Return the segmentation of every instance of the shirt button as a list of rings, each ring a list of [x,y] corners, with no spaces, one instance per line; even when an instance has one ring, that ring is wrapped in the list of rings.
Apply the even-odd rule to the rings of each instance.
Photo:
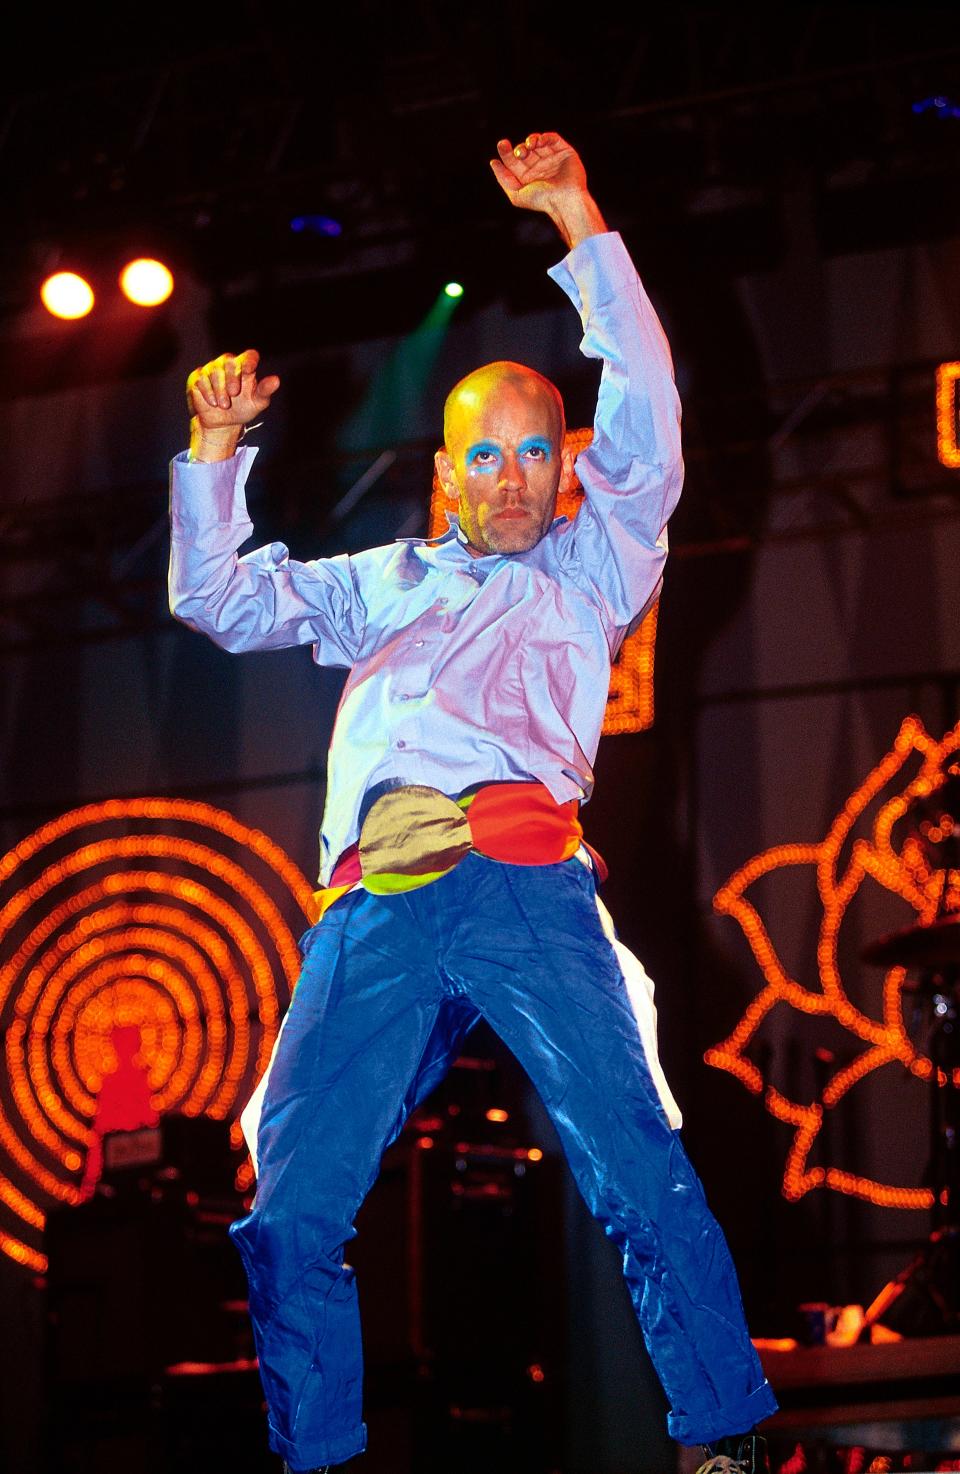
[[[405,749],[406,745],[405,741],[401,739],[396,741],[395,747],[399,749]]]
[[[424,645],[424,641],[421,639],[419,639],[414,642],[416,648],[420,648]]]
[[[441,597],[436,601],[437,607],[446,607],[448,603],[448,599],[445,597]]]

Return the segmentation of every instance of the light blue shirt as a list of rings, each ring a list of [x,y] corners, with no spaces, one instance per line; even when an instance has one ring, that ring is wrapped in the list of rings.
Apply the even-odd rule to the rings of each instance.
[[[357,839],[366,795],[402,784],[424,784],[454,796],[479,782],[539,780],[558,802],[589,797],[613,659],[626,635],[658,596],[667,552],[666,523],[681,489],[680,413],[666,337],[618,234],[586,239],[549,273],[576,305],[583,324],[582,353],[604,361],[592,442],[575,463],[586,498],[573,522],[561,516],[529,552],[474,557],[462,543],[456,518],[440,540],[412,538],[356,554],[298,563],[279,542],[237,558],[237,550],[252,533],[243,490],[257,451],[246,446],[224,463],[193,463],[183,454],[172,461],[170,607],[176,616],[232,653],[312,643],[316,663],[350,668],[332,738],[321,840],[321,882],[325,884],[339,855]]]

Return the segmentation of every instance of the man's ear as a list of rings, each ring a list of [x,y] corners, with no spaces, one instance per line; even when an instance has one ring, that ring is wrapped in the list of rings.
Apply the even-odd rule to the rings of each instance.
[[[452,498],[459,500],[459,489],[456,482],[453,459],[444,447],[435,453],[435,467],[438,479],[445,493]]]
[[[557,492],[566,494],[572,490],[576,482],[575,461],[575,455],[572,449],[564,447],[561,452],[561,474]]]

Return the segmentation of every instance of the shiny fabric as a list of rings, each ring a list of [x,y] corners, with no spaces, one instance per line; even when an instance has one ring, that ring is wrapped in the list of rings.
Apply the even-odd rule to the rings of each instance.
[[[230,1230],[248,1270],[251,1310],[268,1404],[271,1446],[296,1469],[343,1462],[366,1446],[361,1407],[362,1355],[354,1273],[343,1261],[355,1214],[376,1177],[382,1152],[455,1059],[470,1027],[482,1015],[522,1063],[551,1115],[584,1198],[622,1253],[626,1280],[654,1363],[671,1404],[669,1431],[683,1443],[707,1442],[750,1427],[776,1407],[744,1325],[736,1280],[726,1246],[657,1092],[615,951],[600,923],[591,871],[577,859],[544,866],[505,865],[472,852],[436,883],[401,895],[375,896],[360,889],[342,898],[304,938],[304,967],[275,1052],[256,1122],[259,1182],[253,1210]]]
[[[411,889],[437,878],[458,863],[472,846],[469,823],[466,813],[454,800],[428,786],[414,785],[391,790],[374,802],[363,824],[358,843],[362,883],[370,891]]]
[[[618,234],[587,238],[550,273],[582,315],[582,353],[603,363],[592,442],[575,463],[586,498],[573,523],[561,517],[528,553],[474,557],[461,542],[456,521],[437,542],[415,537],[356,554],[298,563],[279,542],[236,558],[252,529],[243,491],[256,451],[246,446],[228,461],[201,465],[178,455],[171,467],[170,605],[176,616],[232,652],[312,643],[318,664],[350,667],[331,746],[321,844],[320,882],[327,887],[335,861],[358,839],[364,797],[384,784],[427,785],[449,795],[488,782],[540,781],[558,803],[589,798],[611,667],[623,638],[658,595],[667,551],[666,524],[683,482],[677,397],[666,338]]]
[[[392,788],[375,800],[364,818],[358,842],[337,861],[329,886],[314,893],[308,915],[312,923],[319,921],[331,904],[357,885],[375,894],[399,893],[433,882],[459,862],[472,849],[493,859],[523,864],[549,864],[573,857],[584,843],[576,800],[559,806],[541,784],[489,784],[453,799],[423,785]],[[607,869],[597,852],[587,847],[603,879]]]
[[[572,858],[583,842],[583,831],[578,816],[578,803],[574,800],[558,805],[541,784],[490,784],[482,787],[465,802],[473,846],[478,852],[490,858],[516,864],[549,864]]]
[[[266,1074],[242,1117],[261,1173],[253,1211],[232,1230],[245,1262],[274,1448],[296,1469],[343,1462],[363,1447],[360,1334],[352,1272],[342,1263],[354,1216],[407,1114],[443,1076],[471,1024],[482,1014],[519,1058],[550,1111],[585,1198],[623,1254],[626,1277],[654,1361],[672,1403],[671,1432],[690,1444],[747,1428],[775,1407],[746,1332],[729,1255],[674,1130],[680,1118],[657,1063],[652,988],[638,962],[604,929],[589,868],[578,858],[522,866],[510,852],[487,859],[477,842],[447,874],[407,893],[375,895],[356,886],[362,859],[322,923],[307,933],[303,973]],[[247,446],[227,461],[203,466],[177,456],[171,470],[170,604],[177,616],[232,652],[312,643],[316,662],[350,668],[332,740],[321,846],[321,883],[328,888],[334,864],[357,843],[370,806],[392,789],[413,786],[453,795],[486,784],[542,784],[558,806],[588,799],[613,660],[623,639],[658,595],[668,546],[664,527],[681,489],[679,407],[666,340],[619,237],[605,234],[584,241],[551,273],[582,316],[582,353],[603,363],[592,444],[576,460],[586,500],[573,523],[561,517],[527,553],[473,557],[454,518],[447,536],[299,564],[279,542],[237,558],[252,530],[243,490],[256,452]]]

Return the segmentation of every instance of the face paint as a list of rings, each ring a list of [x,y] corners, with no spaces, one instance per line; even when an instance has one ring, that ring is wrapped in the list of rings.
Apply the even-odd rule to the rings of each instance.
[[[461,526],[473,551],[480,553],[515,553],[529,550],[544,536],[553,519],[561,471],[562,411],[550,386],[534,374],[509,365],[506,372],[477,376],[448,407],[445,456],[458,496]]]
[[[488,473],[492,473],[499,468],[500,460],[500,454],[496,447],[487,442],[481,442],[480,444],[470,447],[465,456],[465,462],[468,468]]]
[[[542,460],[547,463],[552,459],[552,448],[548,439],[538,436],[533,436],[522,442],[518,449],[518,453]]]

